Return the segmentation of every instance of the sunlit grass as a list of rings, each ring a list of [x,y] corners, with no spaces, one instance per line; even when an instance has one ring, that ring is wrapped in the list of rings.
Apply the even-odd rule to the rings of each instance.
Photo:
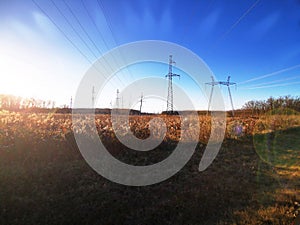
[[[186,167],[176,175],[163,183],[147,187],[135,188],[115,184],[103,178],[90,169],[79,153],[73,136],[71,114],[30,114],[1,111],[0,116],[0,212],[4,215],[0,217],[0,224],[48,224],[52,223],[73,224],[80,222],[92,224],[105,223],[138,223],[143,224],[155,220],[157,224],[177,222],[191,224],[291,224],[297,211],[293,203],[300,200],[299,133],[299,116],[294,115],[286,116],[270,115],[258,119],[244,118],[228,118],[225,139],[219,154],[213,163],[206,171],[199,173],[198,165],[210,132],[210,117],[200,116],[201,133],[199,138],[200,142],[193,157]],[[96,125],[100,138],[115,150],[118,146],[112,131],[110,118],[106,115],[96,115]],[[169,143],[179,141],[177,129],[181,127],[179,118],[165,116],[170,132],[165,140]],[[132,132],[144,137],[149,117],[131,116]],[[171,151],[165,144],[151,159],[144,156],[140,161],[150,162],[165,157],[164,151]],[[129,154],[122,155],[123,147],[113,153],[120,159],[134,164],[137,160]],[[78,131],[88,135],[88,129],[84,120]]]

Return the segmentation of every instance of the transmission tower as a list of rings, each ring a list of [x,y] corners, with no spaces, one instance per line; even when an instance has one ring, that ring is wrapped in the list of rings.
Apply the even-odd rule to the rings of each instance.
[[[116,96],[116,107],[119,108],[119,99],[120,101],[119,93],[119,89],[117,89]]]
[[[230,87],[232,85],[236,85],[236,83],[232,82],[230,82],[230,76],[228,76],[227,81],[215,81],[213,76],[211,76],[212,82],[205,83],[208,85],[211,85],[211,89],[209,101],[208,105],[208,109],[207,113],[208,113],[210,108],[213,94],[215,84],[216,85],[224,85],[228,87],[228,92],[231,104],[232,110],[232,115],[234,118],[234,109],[232,97]]]
[[[95,99],[95,89],[93,85],[92,90],[92,107],[94,107]]]
[[[71,95],[70,102],[70,109],[72,109],[73,101],[72,97]]]
[[[140,114],[142,114],[142,110],[141,112],[142,109],[143,99],[143,94],[142,92],[140,99]]]
[[[172,78],[176,76],[178,76],[180,79],[180,75],[176,74],[175,75],[172,71],[172,67],[174,63],[175,65],[175,61],[172,60],[172,55],[169,55],[169,71],[167,75],[165,77],[169,78],[168,79],[168,88],[167,105],[167,113],[173,114],[173,93]]]
[[[211,85],[211,90],[209,99],[208,106],[207,115],[209,112],[209,111],[211,104],[212,97],[214,89],[215,84],[216,85],[220,85],[218,84],[220,83],[215,81],[213,76],[211,76],[212,82],[205,83],[208,85]]]

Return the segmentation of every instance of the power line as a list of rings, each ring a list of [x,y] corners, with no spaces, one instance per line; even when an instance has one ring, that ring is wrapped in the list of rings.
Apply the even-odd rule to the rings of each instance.
[[[66,34],[58,25],[50,16],[48,13],[39,6],[35,0],[32,0],[32,1],[39,9],[43,14],[47,16],[47,17],[63,35],[76,50],[91,64],[92,64],[92,62],[77,46]]]
[[[98,59],[97,55],[95,55],[93,51],[82,37],[79,33],[74,27],[68,19],[55,3],[53,0],[50,0],[55,7],[61,15],[72,29],[84,44],[90,51],[96,59],[97,57]]]
[[[116,47],[118,42],[116,37],[113,31],[111,22],[110,21],[110,14],[112,13],[109,13],[107,14],[105,9],[104,6],[101,1],[97,0],[98,5],[103,14],[107,25],[109,29],[113,39],[113,41]],[[131,77],[132,78],[133,78],[131,70],[127,67],[126,68],[126,69],[130,75]],[[119,52],[119,53],[121,57],[121,58],[124,62],[124,60],[123,56],[120,51]]]
[[[100,55],[101,53],[101,52],[95,43],[87,32],[86,29],[85,29],[76,15],[73,11],[71,7],[67,4],[65,0],[63,0],[64,4],[66,5],[68,9],[71,13],[79,25],[90,41],[97,50]]]
[[[63,1],[67,7],[68,9],[76,20],[79,25],[84,32],[97,50],[99,54],[103,55],[103,52],[101,51],[93,40],[88,33],[76,15],[73,11],[71,7],[67,4],[65,0],[63,0]],[[105,57],[104,60],[105,61],[107,66],[112,70],[112,68],[106,59]],[[124,84],[118,77],[118,79],[123,86]]]
[[[251,8],[248,8],[246,12],[244,12],[232,26],[219,38],[222,39],[227,35],[240,23],[242,19],[246,17],[254,8],[259,2],[261,0],[257,0],[257,1],[253,3],[250,7]]]
[[[45,10],[41,7],[40,6],[35,0],[32,0],[32,1],[41,12],[46,16],[59,31],[69,42],[88,62],[106,79],[108,79],[105,75],[98,70],[98,69],[89,58],[68,36],[64,31],[64,30],[60,28],[60,27]],[[113,84],[111,85],[115,86],[115,84]],[[122,83],[121,80],[120,82]]]
[[[221,35],[221,37],[215,42],[214,46],[217,46],[219,42],[227,36],[242,20],[243,19],[250,13],[259,2],[261,0],[258,0],[252,4],[237,20],[235,23],[233,23],[231,27]]]
[[[102,33],[99,29],[93,18],[90,13],[84,2],[81,0],[81,3],[89,18],[92,22],[92,23],[96,29],[103,43],[107,49],[110,49]],[[125,86],[124,84],[118,76],[117,78],[123,86]],[[114,56],[113,54],[113,59],[117,66],[117,61]],[[107,61],[105,57],[104,60],[107,64],[108,65],[110,65]],[[102,53],[99,48],[98,49],[101,53],[102,54],[103,54],[103,50]],[[107,21],[105,16],[104,16],[106,21]],[[121,71],[122,73],[124,72],[122,71]],[[120,52],[119,49],[118,51]],[[100,9],[101,11],[101,8]],[[110,67],[111,69],[111,66]]]
[[[111,23],[109,18],[109,14],[106,14],[104,7],[101,1],[100,3],[99,0],[96,0],[96,3],[97,1],[99,7],[103,14],[107,25],[110,31],[113,38],[113,40],[115,43],[116,46],[117,44],[117,39],[115,35],[114,34]]]
[[[102,33],[99,29],[97,25],[94,20],[90,14],[90,13],[85,4],[83,0],[81,0],[82,6],[83,4],[84,9],[86,12],[88,16],[92,22],[101,38],[104,44],[107,49],[110,49],[106,42],[104,37]]]
[[[85,44],[88,48],[88,49],[92,50],[90,48],[73,26],[66,17],[66,16],[63,15],[61,11],[53,1],[53,0],[50,1],[54,4],[54,5],[56,8],[65,19],[72,28],[74,31],[80,38]],[[76,16],[73,12],[71,8],[64,2],[65,4],[71,12],[72,14],[78,22],[81,27],[85,33],[86,33],[88,37],[94,44],[98,50],[99,50],[88,34],[87,34],[85,30],[81,24],[78,20]],[[112,71],[112,69],[111,67],[105,58],[106,65],[107,64],[109,66]],[[95,52],[91,51],[93,55],[94,55],[97,60],[98,57],[93,53]],[[122,85],[124,85],[122,81],[118,78],[118,79]]]

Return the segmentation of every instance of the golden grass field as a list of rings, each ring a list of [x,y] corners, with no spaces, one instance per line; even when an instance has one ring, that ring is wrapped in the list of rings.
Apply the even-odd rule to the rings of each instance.
[[[71,114],[45,113],[28,113],[0,111],[0,224],[287,224],[291,225],[299,213],[300,201],[300,115],[267,115],[256,118],[247,117],[227,118],[226,134],[220,152],[212,164],[203,172],[198,172],[198,165],[210,134],[211,121],[209,116],[199,116],[199,123],[201,130],[197,147],[194,155],[184,168],[174,176],[163,182],[146,187],[133,187],[116,184],[103,178],[90,168],[81,156],[74,139]],[[144,165],[154,163],[167,157],[172,151],[180,139],[180,117],[160,115],[167,124],[168,132],[162,144],[150,153],[138,153],[126,148],[116,140],[109,115],[96,115],[95,121],[100,139],[114,156],[120,160],[135,165]],[[149,134],[148,123],[153,116],[130,116],[131,131],[139,138],[147,138]],[[88,128],[84,120],[76,131],[88,135]]]

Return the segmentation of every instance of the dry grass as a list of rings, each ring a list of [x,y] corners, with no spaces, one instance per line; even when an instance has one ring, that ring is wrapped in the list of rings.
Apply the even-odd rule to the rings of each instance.
[[[1,112],[0,118],[0,224],[291,224],[299,210],[299,205],[295,204],[300,201],[300,171],[299,160],[283,163],[290,160],[287,154],[299,155],[299,144],[293,141],[298,134],[300,118],[296,116],[268,117],[256,119],[246,118],[227,119],[227,129],[226,136],[219,154],[211,166],[200,174],[198,170],[198,165],[210,134],[210,117],[200,116],[201,131],[195,154],[185,167],[176,175],[161,183],[145,187],[127,187],[113,183],[96,174],[83,160],[77,148],[72,131],[71,114],[28,114]],[[96,115],[96,124],[99,135],[117,158],[125,162],[142,165],[161,160],[169,155],[179,138],[180,121],[178,117],[161,116],[167,123],[168,133],[162,145],[150,156],[134,154],[121,146],[115,138],[109,117],[105,115]],[[152,117],[148,116],[143,117],[131,116],[131,131],[141,138],[146,138],[148,134],[147,123]],[[88,135],[89,128],[84,120],[77,131]],[[285,154],[269,154],[265,153],[272,144],[275,151],[285,152]],[[277,140],[291,140],[283,143]],[[271,141],[267,138],[273,133]],[[269,160],[273,157],[279,160]]]

